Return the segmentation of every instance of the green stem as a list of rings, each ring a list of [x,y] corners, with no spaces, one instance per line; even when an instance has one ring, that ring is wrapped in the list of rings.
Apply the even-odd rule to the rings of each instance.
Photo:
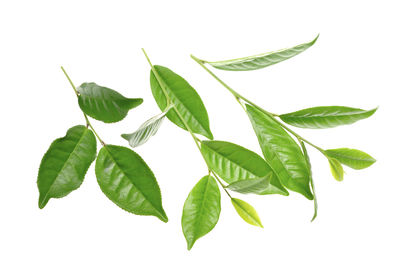
[[[97,138],[102,145],[104,146],[106,145],[104,141],[102,140],[93,127],[90,122],[86,114],[82,111],[83,114],[86,122],[86,126],[91,128],[91,129],[94,133]],[[61,69],[65,75],[74,91],[77,97],[79,97],[79,93],[76,88],[69,76],[63,67],[61,65]]]

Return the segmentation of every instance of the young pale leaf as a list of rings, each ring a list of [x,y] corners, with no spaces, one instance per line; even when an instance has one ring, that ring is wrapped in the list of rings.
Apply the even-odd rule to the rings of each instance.
[[[162,206],[161,195],[160,189],[152,171],[138,154],[127,148],[119,146],[109,145],[105,145],[100,151],[97,158],[95,170],[98,183],[104,194],[112,201],[121,208],[129,212],[140,215],[152,215],[157,217],[164,222],[169,221]]]
[[[229,184],[234,182],[254,179],[258,179],[261,177],[271,176],[267,185],[263,184],[258,194],[271,194],[276,193],[284,195],[288,195],[287,191],[281,184],[275,174],[273,174],[272,170],[265,161],[257,154],[243,147],[230,142],[220,141],[202,141],[201,146],[201,152],[209,167],[213,170],[225,181]]]
[[[186,130],[185,124],[181,121],[180,115],[184,119],[186,123],[194,133],[200,134],[210,139],[214,139],[210,130],[208,114],[200,97],[187,81],[166,67],[158,66],[157,65],[153,67],[157,72],[158,76],[160,79],[159,81],[151,70],[150,80],[153,97],[154,97],[160,109],[163,110],[167,107],[167,99],[164,93],[166,93],[175,107],[167,113],[167,118],[178,126]]]
[[[172,107],[173,106],[168,106],[162,113],[155,116],[151,118],[145,122],[134,132],[130,134],[124,134],[120,135],[125,139],[128,140],[130,146],[134,148],[141,145],[145,143],[149,140],[149,138],[155,135],[160,127],[165,116]]]
[[[257,226],[263,228],[263,226],[259,217],[255,209],[251,205],[244,201],[236,198],[231,198],[231,201],[235,209],[241,218],[246,222],[252,225]]]
[[[364,110],[355,108],[339,106],[323,106],[321,107],[317,107],[309,108],[286,114],[280,115],[280,118],[285,122],[293,126],[304,128],[319,129],[336,127],[338,126],[351,124],[356,122],[359,120],[367,118],[374,114],[376,112],[377,108],[370,110]]]
[[[362,151],[355,149],[344,148],[340,148],[338,149],[330,149],[325,151],[328,156],[336,159],[341,163],[347,166],[357,170],[366,168],[370,166],[374,163],[376,162],[376,160],[368,154]]]
[[[340,162],[334,158],[328,158],[329,163],[331,172],[334,178],[338,181],[343,181],[343,179],[344,173],[343,168]]]
[[[57,139],[53,142],[45,154],[41,162],[38,175],[37,183],[40,195],[39,198],[39,209],[44,208],[50,198],[60,198],[65,196],[80,186],[89,167],[96,157],[96,140],[92,131],[83,126],[79,125],[73,127],[68,130],[65,137]]]
[[[287,132],[275,121],[269,116],[263,113],[256,108],[250,105],[246,105],[246,109],[254,130],[256,134],[265,159],[271,168],[285,187],[296,192],[300,193],[312,201],[313,197],[310,187],[310,175],[305,158],[299,146]]]
[[[214,228],[218,221],[221,209],[220,202],[220,193],[218,185],[213,177],[209,176],[205,176],[197,183],[189,194],[184,204],[182,216],[182,229],[187,242],[187,247],[189,251],[198,239],[208,233]]]
[[[295,56],[301,53],[313,45],[317,41],[319,34],[315,39],[310,42],[298,45],[291,48],[279,50],[280,51],[270,52],[266,53],[237,59],[220,61],[214,62],[206,62],[215,68],[219,69],[231,71],[242,71],[255,70],[267,67],[286,60]]]
[[[106,123],[110,123],[117,122],[125,118],[129,110],[136,107],[142,103],[144,99],[138,98],[126,98],[119,93],[111,89],[97,85],[96,83],[84,83],[79,87],[77,88],[78,94],[78,102],[80,107],[83,112],[92,117],[98,120],[102,121]]]
[[[301,147],[305,158],[309,169],[310,175],[310,182],[314,198],[314,214],[311,220],[312,223],[315,219],[316,219],[318,211],[318,204],[316,195],[315,190],[314,183],[312,175],[311,164],[307,149],[303,141],[300,141]]]

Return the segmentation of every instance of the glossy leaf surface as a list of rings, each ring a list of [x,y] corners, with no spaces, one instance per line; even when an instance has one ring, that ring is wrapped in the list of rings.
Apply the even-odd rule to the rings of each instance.
[[[198,239],[208,233],[214,228],[218,221],[221,209],[220,202],[220,192],[217,183],[213,177],[209,176],[205,176],[197,183],[189,194],[184,204],[182,218],[182,229],[187,242],[187,247],[189,251]]]
[[[117,122],[125,118],[129,110],[140,105],[143,101],[143,99],[137,98],[127,98],[123,96],[119,93],[111,89],[97,85],[96,83],[83,83],[77,90],[79,95],[78,98],[79,105],[83,112],[92,117],[96,119],[104,122],[109,123]]]
[[[318,107],[309,108],[286,114],[280,115],[280,118],[285,122],[293,126],[304,128],[319,129],[337,127],[337,126],[346,125],[354,123],[358,121],[369,117],[375,113],[377,109],[368,110],[364,110],[355,108],[340,106],[324,106]]]
[[[65,137],[57,139],[52,143],[42,159],[39,170],[37,182],[40,195],[39,198],[39,208],[44,208],[50,198],[60,198],[65,196],[80,186],[89,167],[96,157],[96,140],[94,134],[84,126],[79,125],[73,127],[68,130]]]
[[[305,158],[299,146],[287,132],[275,121],[269,116],[263,113],[251,105],[246,105],[246,109],[254,130],[256,134],[265,159],[285,187],[296,192],[300,193],[312,201],[313,197],[310,188],[310,183],[309,172]]]
[[[123,209],[129,212],[140,215],[152,215],[167,223],[168,219],[163,209],[162,205],[160,188],[152,171],[138,154],[127,148],[119,146],[107,145],[100,150],[96,163],[95,171],[98,183],[101,189],[106,196],[117,205]]]
[[[343,181],[344,173],[343,168],[340,162],[337,160],[333,158],[328,158],[329,163],[331,172],[334,178],[338,181]]]
[[[366,168],[370,166],[374,163],[376,162],[376,160],[368,154],[362,151],[355,149],[344,148],[340,148],[338,149],[330,149],[325,151],[328,156],[336,159],[341,163],[347,166],[357,170]]]
[[[270,52],[253,56],[229,60],[220,61],[212,62],[206,62],[209,64],[218,69],[233,71],[244,71],[255,70],[267,67],[286,60],[295,56],[301,53],[310,47],[315,43],[318,38],[318,35],[315,39],[310,42],[298,45],[287,49],[283,49],[278,51]]]
[[[143,144],[147,142],[150,138],[156,134],[161,125],[163,120],[167,113],[172,107],[173,106],[169,106],[166,110],[159,114],[151,118],[145,122],[134,132],[130,134],[124,134],[120,135],[125,139],[128,140],[130,146],[134,148]]]
[[[248,223],[252,225],[257,226],[263,228],[263,226],[259,217],[255,209],[251,205],[244,201],[236,198],[232,198],[231,201],[235,209],[241,218]]]
[[[163,110],[167,107],[167,99],[164,93],[166,93],[175,107],[167,113],[167,118],[178,126],[186,130],[186,128],[180,117],[181,116],[193,132],[204,136],[210,139],[214,139],[210,130],[208,114],[200,97],[190,84],[180,76],[169,69],[165,67],[155,65],[154,67],[158,74],[158,75],[161,80],[157,80],[156,76],[151,70],[150,80],[153,97],[154,97],[160,109]],[[163,87],[159,85],[161,81]],[[176,113],[179,112],[180,116]],[[165,92],[163,90],[164,86]]]

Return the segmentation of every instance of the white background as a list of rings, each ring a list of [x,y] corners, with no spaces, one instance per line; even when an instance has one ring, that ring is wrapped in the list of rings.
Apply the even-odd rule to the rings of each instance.
[[[398,106],[400,43],[398,27],[400,23],[397,1],[221,1],[16,1],[0,2],[0,65],[1,107],[0,256],[0,265],[166,265],[352,265],[399,265],[399,179]],[[342,105],[368,109],[380,106],[375,116],[352,125],[323,130],[295,129],[304,137],[325,148],[351,147],[361,149],[376,157],[377,163],[366,170],[358,171],[348,169],[343,183],[336,182],[330,174],[328,163],[317,151],[310,150],[320,210],[316,222],[310,223],[314,204],[293,191],[290,196],[238,196],[255,206],[265,226],[263,230],[246,224],[238,217],[226,196],[222,194],[222,210],[219,222],[211,233],[197,241],[192,251],[188,252],[180,224],[183,203],[192,186],[206,173],[206,167],[189,134],[166,120],[158,134],[145,145],[136,149],[154,171],[162,191],[164,207],[170,220],[166,225],[153,217],[135,216],[119,209],[103,195],[97,184],[92,165],[81,188],[62,199],[52,199],[42,211],[37,207],[38,193],[36,185],[37,172],[41,158],[53,139],[64,136],[67,128],[84,122],[74,94],[59,67],[63,65],[77,85],[86,81],[93,81],[116,90],[128,97],[143,97],[144,104],[132,111],[124,121],[111,125],[92,120],[95,128],[107,143],[128,145],[119,135],[132,132],[146,119],[159,112],[149,87],[149,67],[139,48],[145,47],[153,63],[167,66],[187,79],[201,96],[208,110],[212,130],[216,139],[234,142],[260,153],[257,141],[246,115],[229,93],[188,56],[192,53],[207,60],[219,60],[245,56],[288,47],[313,39],[320,32],[320,38],[314,46],[297,57],[266,69],[250,72],[215,72],[238,91],[271,112],[282,113],[318,105]]]

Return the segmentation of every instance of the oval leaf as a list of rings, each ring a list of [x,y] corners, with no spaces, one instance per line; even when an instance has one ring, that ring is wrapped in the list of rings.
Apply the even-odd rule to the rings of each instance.
[[[272,170],[265,161],[257,154],[245,148],[230,142],[220,141],[202,141],[201,146],[201,152],[209,167],[213,170],[225,181],[229,184],[234,182],[260,178],[261,177],[266,177],[272,174]],[[272,181],[267,186],[263,185],[265,189],[256,194],[269,194],[276,193],[285,195],[289,195],[287,191],[280,183],[276,175],[272,175],[268,181]]]
[[[256,134],[265,159],[271,168],[285,187],[296,192],[300,193],[312,201],[313,197],[310,188],[310,183],[309,172],[305,158],[300,148],[290,135],[275,121],[270,117],[266,115],[251,105],[246,105],[246,109],[254,130]]]
[[[317,107],[309,108],[286,114],[280,115],[280,118],[285,122],[293,126],[304,128],[319,129],[336,127],[338,126],[351,124],[356,122],[359,120],[367,118],[374,114],[376,112],[377,108],[370,110],[364,110],[355,108],[339,106],[323,106],[321,107]]]
[[[150,80],[153,97],[154,97],[160,109],[163,110],[167,107],[167,101],[163,90],[163,88],[175,107],[167,113],[167,118],[178,126],[186,130],[185,124],[181,121],[180,115],[184,119],[186,123],[194,133],[200,134],[210,139],[214,139],[210,130],[208,114],[200,97],[187,81],[166,67],[158,66],[153,66],[161,80],[158,80],[151,70]],[[160,86],[160,82],[162,83],[162,87]],[[179,112],[180,116],[176,113]]]
[[[165,111],[151,118],[145,122],[134,132],[130,134],[124,134],[120,135],[125,139],[128,140],[130,146],[134,148],[141,145],[145,143],[149,140],[150,137],[154,136],[157,132],[162,123],[163,120],[168,111],[173,107],[169,106]]]
[[[65,137],[57,139],[53,142],[45,154],[41,162],[38,175],[37,183],[40,195],[39,198],[39,208],[44,208],[50,198],[60,198],[65,196],[80,186],[89,167],[96,157],[96,140],[92,131],[81,125],[72,127],[68,130]]]
[[[192,248],[196,240],[210,232],[214,228],[218,221],[221,209],[220,202],[220,193],[218,185],[213,177],[209,176],[205,176],[197,183],[189,194],[184,204],[182,216],[182,229],[187,242],[187,247],[189,251]]]
[[[257,55],[237,59],[220,61],[212,62],[206,62],[212,66],[218,69],[226,70],[231,71],[242,71],[255,70],[267,67],[286,60],[295,56],[301,53],[313,45],[317,41],[319,34],[315,39],[310,42],[298,45],[291,48],[279,50],[279,51],[270,52]]]
[[[252,225],[257,226],[263,228],[263,226],[259,217],[256,211],[251,205],[244,201],[236,198],[231,198],[231,201],[235,209],[241,218],[246,222]]]
[[[331,172],[334,178],[338,181],[343,181],[344,173],[343,168],[339,161],[334,158],[328,158],[329,163]]]
[[[100,150],[96,163],[95,171],[98,183],[104,194],[112,201],[121,208],[129,212],[140,215],[152,215],[167,223],[168,219],[162,206],[161,195],[160,189],[152,171],[138,154],[127,148],[119,146],[107,145]]]
[[[336,159],[341,163],[347,166],[357,170],[366,168],[370,166],[374,163],[376,162],[376,160],[368,154],[362,151],[355,149],[344,148],[340,148],[338,149],[330,149],[325,151],[328,156]]]
[[[78,99],[79,105],[82,111],[91,117],[104,122],[109,123],[117,122],[125,118],[129,110],[139,105],[144,101],[140,98],[126,98],[119,93],[111,89],[97,85],[96,83],[84,83],[79,87],[77,88],[78,94]]]

